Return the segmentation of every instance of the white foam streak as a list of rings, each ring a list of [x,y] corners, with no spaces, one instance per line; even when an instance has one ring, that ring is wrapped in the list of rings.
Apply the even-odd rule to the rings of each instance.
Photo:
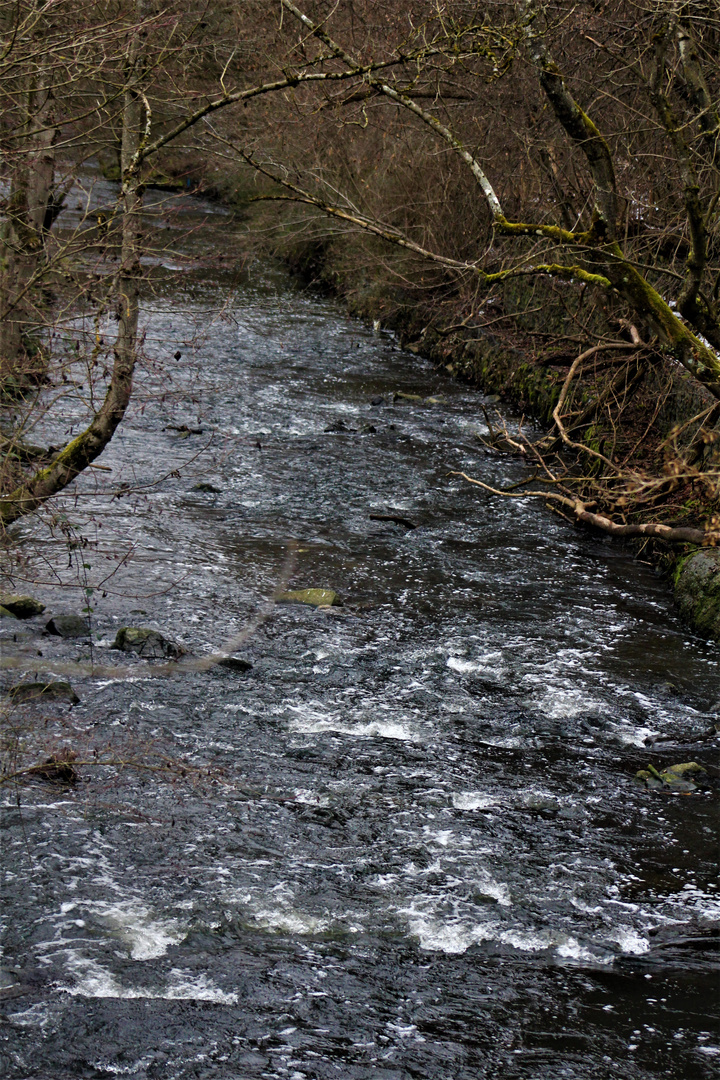
[[[195,975],[181,969],[171,969],[169,984],[160,988],[123,986],[114,975],[95,961],[80,957],[72,957],[69,966],[78,979],[73,986],[60,986],[60,990],[70,995],[93,998],[186,1000],[207,1001],[223,1004],[235,1004],[238,999],[237,994],[225,992],[213,984],[205,974]]]

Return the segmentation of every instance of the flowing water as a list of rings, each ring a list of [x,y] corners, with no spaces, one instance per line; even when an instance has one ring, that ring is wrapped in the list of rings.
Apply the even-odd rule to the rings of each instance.
[[[718,986],[717,800],[711,791],[679,795],[644,790],[633,778],[638,767],[696,760],[713,769],[718,742],[699,739],[715,720],[720,688],[717,647],[692,636],[676,617],[667,587],[648,566],[526,501],[494,500],[451,473],[461,469],[499,486],[522,476],[518,462],[483,451],[481,397],[399,349],[391,336],[347,319],[333,301],[305,294],[272,269],[251,265],[240,288],[193,252],[180,278],[162,277],[173,259],[157,257],[156,289],[143,306],[147,355],[134,408],[100,463],[59,506],[73,526],[23,525],[44,616],[2,629],[4,654],[61,679],[69,661],[79,705],[13,706],[5,724],[35,761],[64,746],[115,765],[83,765],[75,787],[29,782],[2,790],[4,882],[0,1070],[14,1080],[87,1077],[405,1080],[712,1077],[720,1065]],[[238,652],[253,668],[167,671],[110,647],[122,625],[154,626],[201,658],[247,630]],[[49,614],[80,610],[92,585],[93,643],[42,636]],[[277,587],[336,589],[344,605],[327,609],[280,603],[249,625]],[[178,200],[168,231],[212,217],[218,244],[230,221],[199,202]],[[415,524],[372,519],[390,512]],[[94,675],[89,662],[118,669]]]

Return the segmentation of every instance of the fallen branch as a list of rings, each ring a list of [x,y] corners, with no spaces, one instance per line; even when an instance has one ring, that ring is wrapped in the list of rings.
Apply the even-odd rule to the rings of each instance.
[[[469,476],[463,472],[454,471],[447,474],[460,476],[468,482],[480,487],[494,495],[510,498],[536,497],[555,502],[569,510],[577,520],[593,526],[611,535],[624,537],[647,536],[675,543],[691,543],[703,546],[714,546],[720,542],[720,531],[702,530],[689,527],[674,527],[659,523],[620,524],[603,515],[588,510],[586,504],[580,500],[551,491],[534,491],[514,492],[497,489]]]

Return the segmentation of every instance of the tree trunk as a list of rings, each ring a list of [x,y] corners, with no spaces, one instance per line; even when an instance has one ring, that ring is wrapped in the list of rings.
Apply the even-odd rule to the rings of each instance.
[[[127,74],[128,84],[124,95],[122,149],[122,183],[119,199],[119,212],[122,216],[122,248],[121,263],[116,279],[116,316],[118,323],[111,377],[103,404],[84,431],[64,447],[50,464],[0,500],[0,522],[7,524],[36,509],[74,480],[106,447],[123,417],[130,401],[137,348],[139,296],[142,189],[139,177],[139,154],[145,121],[143,99],[134,86],[141,60],[139,49],[142,33],[142,23],[134,28],[132,43],[128,51]]]
[[[9,379],[21,384],[31,373],[28,351],[32,351],[32,338],[41,328],[43,319],[34,302],[34,280],[42,270],[45,259],[45,220],[53,189],[57,128],[55,122],[55,105],[49,64],[40,71],[34,85],[26,93],[25,133],[17,143],[6,219],[2,232],[2,256],[0,260],[0,373],[4,382]]]

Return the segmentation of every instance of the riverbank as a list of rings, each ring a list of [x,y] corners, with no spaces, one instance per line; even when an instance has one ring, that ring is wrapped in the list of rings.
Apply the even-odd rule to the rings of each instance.
[[[354,279],[343,244],[321,244],[309,242],[281,251],[293,272],[340,297],[352,315],[392,330],[405,350],[428,359],[454,377],[472,385],[543,426],[550,427],[571,359],[592,344],[593,336],[617,329],[624,312],[608,312],[598,297],[591,298],[592,313],[585,323],[585,339],[548,356],[543,350],[544,341],[571,341],[557,314],[558,291],[567,310],[567,291],[581,307],[586,288],[535,280],[531,285],[512,280],[479,302],[476,317],[468,319],[467,310],[444,301],[442,291],[419,302],[406,286],[390,286],[382,267],[375,278],[365,265],[359,281]],[[653,458],[647,435],[652,428],[656,441],[669,441],[678,430],[691,442],[700,427],[696,419],[713,405],[714,397],[667,357],[657,351],[629,389],[632,400],[628,429],[634,442],[625,464],[641,466]],[[624,542],[652,563],[670,584],[681,615],[697,632],[720,642],[720,550],[646,539]],[[652,518],[672,525],[701,528],[716,514],[717,504],[690,483],[671,507],[653,508]],[[608,437],[617,438],[596,418],[580,437],[592,449],[607,452]],[[712,435],[706,440],[705,460],[715,458]],[[581,396],[584,403],[598,390],[589,383]]]

